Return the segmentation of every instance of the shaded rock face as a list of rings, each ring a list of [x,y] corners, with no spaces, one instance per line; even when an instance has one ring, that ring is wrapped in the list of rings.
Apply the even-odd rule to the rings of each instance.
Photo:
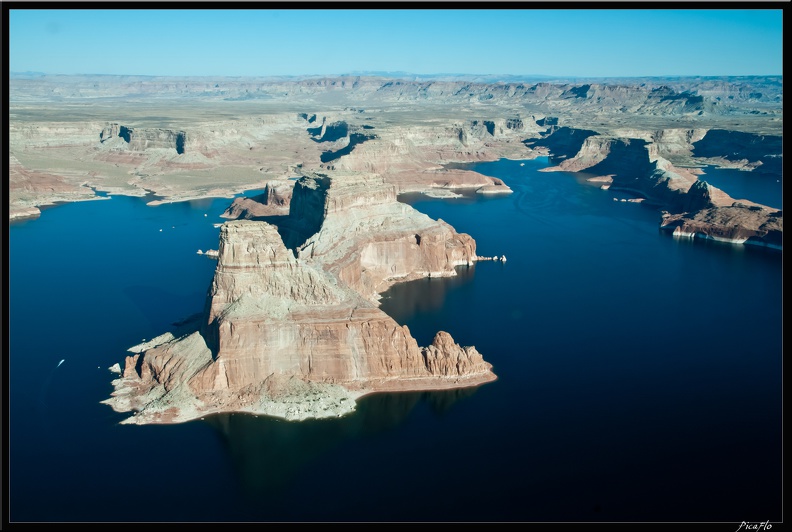
[[[726,111],[720,109],[717,102],[712,102],[697,94],[687,91],[678,91],[671,87],[664,85],[654,87],[630,85],[610,84],[585,84],[574,86],[560,86],[556,89],[563,91],[557,97],[563,99],[574,99],[576,105],[584,105],[605,108],[610,108],[611,112],[625,112],[646,111],[656,114],[676,115],[714,113],[721,113]]]
[[[320,126],[306,129],[316,143],[329,143],[335,147],[325,151],[320,155],[320,162],[329,163],[351,153],[356,146],[378,137],[374,133],[363,131],[373,129],[373,127],[365,125],[359,126],[353,126],[344,121],[327,122],[327,117],[323,117]],[[304,113],[299,115],[311,124],[316,120],[315,114],[310,117]]]
[[[228,219],[255,219],[261,217],[287,215],[289,211],[293,188],[293,182],[269,182],[265,187],[265,191],[261,194],[250,198],[246,197],[236,198],[221,216]]]
[[[681,198],[674,206],[676,212],[693,212],[713,207],[711,188],[705,181],[697,180]]]
[[[551,162],[558,162],[563,159],[576,155],[581,149],[586,139],[591,136],[598,134],[594,131],[565,127],[556,128],[552,124],[546,137],[538,140],[530,139],[525,141],[525,144],[535,149],[541,147],[547,148],[551,154]]]
[[[151,148],[155,148],[175,149],[178,154],[185,154],[185,146],[187,138],[186,132],[167,129],[151,128],[134,128],[114,123],[110,123],[100,132],[100,142],[104,143],[112,139],[117,138],[122,140],[127,144],[129,149],[136,151],[143,151]]]
[[[316,114],[300,113],[298,115],[299,119],[300,118],[307,121],[308,123],[312,123],[316,121]]]
[[[289,219],[281,229],[285,241],[301,259],[314,259],[322,262],[329,271],[366,298],[376,302],[380,294],[395,282],[430,276],[456,276],[455,266],[472,264],[475,260],[475,242],[469,235],[457,233],[450,225],[433,219],[397,201],[395,187],[384,182],[381,178],[336,172],[334,178],[318,173],[305,176],[295,184]]]
[[[558,118],[556,117],[544,117],[536,120],[537,125],[544,127],[554,126],[558,125]]]
[[[347,145],[337,150],[330,150],[323,152],[320,156],[320,161],[323,163],[331,162],[338,159],[343,156],[349,154],[358,145],[369,140],[377,138],[375,134],[361,133],[353,133],[349,135]]]
[[[341,139],[349,135],[349,124],[344,121],[335,122],[328,124],[326,117],[323,117],[321,126],[307,129],[312,138],[316,142],[333,142]]]
[[[200,330],[160,336],[161,342],[127,358],[123,376],[114,382],[115,391],[107,403],[119,411],[137,410],[128,423],[161,423],[185,421],[211,412],[244,411],[294,419],[342,415],[354,409],[354,398],[373,391],[439,389],[476,385],[496,379],[489,365],[474,348],[458,346],[447,333],[439,332],[432,345],[422,350],[406,329],[314,261],[299,260],[284,245],[276,228],[264,222],[236,221],[225,223],[221,229],[218,266],[209,292]]]
[[[662,229],[671,231],[678,236],[697,236],[739,244],[753,244],[782,249],[782,212],[743,200],[738,202],[722,191],[697,178],[693,172],[674,167],[669,161],[658,155],[661,152],[682,152],[687,141],[695,147],[695,155],[701,154],[737,157],[747,154],[769,153],[768,158],[774,158],[773,151],[780,148],[772,138],[761,148],[762,136],[725,132],[730,140],[717,148],[712,144],[703,143],[713,132],[694,130],[678,130],[652,133],[651,141],[665,143],[662,147],[637,138],[608,138],[585,131],[581,134],[561,127],[536,143],[549,147],[558,147],[565,155],[558,166],[547,170],[580,171],[609,177],[611,189],[626,190],[663,209]],[[571,140],[584,137],[578,152],[571,158],[565,158],[576,143]],[[714,139],[722,138],[724,134],[716,133]],[[553,140],[560,133],[561,139]]]
[[[757,166],[756,170],[770,173],[781,174],[782,168],[782,136],[760,135],[735,131],[714,129],[708,131],[701,139],[693,143],[693,155],[697,157],[712,158],[722,158],[732,162],[742,161],[748,165],[753,165]]]

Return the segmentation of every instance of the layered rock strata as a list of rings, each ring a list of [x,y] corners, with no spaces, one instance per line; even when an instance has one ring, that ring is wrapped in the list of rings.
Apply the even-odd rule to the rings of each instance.
[[[254,197],[237,197],[221,216],[228,219],[253,219],[261,217],[285,215],[289,213],[289,207],[292,195],[294,183],[289,181],[271,181],[266,184],[264,192]]]
[[[8,191],[9,197],[9,220],[38,217],[41,212],[39,207],[56,203],[100,199],[90,188],[71,183],[63,176],[51,173],[35,171],[25,168],[12,153],[9,157],[8,179],[9,185]]]
[[[400,190],[449,195],[454,188],[475,187],[483,192],[508,191],[484,176],[443,171],[450,163],[535,157],[548,151],[562,157],[560,147],[526,146],[522,142],[548,133],[556,145],[562,130],[592,130],[603,137],[646,140],[659,155],[677,166],[712,164],[776,173],[782,165],[781,150],[767,151],[768,142],[781,146],[783,124],[782,77],[637,79],[540,82],[514,78],[465,80],[458,78],[400,80],[365,76],[293,79],[257,78],[141,78],[133,76],[45,76],[23,79],[12,76],[9,88],[9,149],[29,171],[62,177],[69,185],[140,197],[152,193],[164,202],[232,195],[275,179],[293,178],[297,167],[312,170],[334,168],[378,173]],[[10,196],[11,214],[35,212],[34,206],[62,200],[46,187],[36,187],[23,197]]]
[[[143,151],[147,149],[174,149],[179,154],[184,154],[187,137],[186,132],[167,129],[130,127],[116,123],[110,123],[100,132],[100,139],[101,143],[111,142],[115,139],[119,139],[127,144],[129,149],[136,151]]]
[[[395,280],[427,275],[453,275],[453,265],[475,261],[474,240],[395,201],[395,188],[373,177],[346,175],[304,175],[296,185],[289,215],[281,228],[262,221],[237,220],[221,226],[218,263],[201,320],[132,348],[121,377],[113,381],[115,391],[106,402],[119,412],[136,411],[125,423],[168,423],[186,421],[211,413],[240,411],[292,419],[338,416],[353,411],[356,397],[379,391],[425,390],[475,386],[497,378],[475,347],[461,347],[443,330],[437,334],[431,346],[420,348],[406,326],[400,326],[376,306],[377,291]],[[316,229],[294,252],[284,244],[281,234],[297,240]]]
[[[552,126],[549,135],[533,144],[561,152],[551,158],[558,165],[545,170],[552,171],[586,172],[595,176],[590,181],[607,183],[601,188],[626,191],[641,197],[647,203],[660,208],[662,213],[661,228],[677,236],[700,237],[738,244],[752,244],[781,249],[783,224],[782,211],[768,207],[743,199],[736,200],[721,190],[699,179],[697,170],[676,167],[659,153],[682,153],[684,143],[701,154],[700,143],[712,136],[711,132],[690,130],[665,133],[656,132],[646,138],[615,138],[603,136],[587,130],[579,131],[564,127],[552,132]],[[728,137],[733,143],[743,140],[747,145],[738,150],[737,144],[733,145],[734,158],[747,154],[756,159],[758,153],[770,153],[765,159],[774,161],[774,151],[779,151],[779,141],[771,137],[762,148],[757,147],[761,139],[757,136],[716,133],[715,138]]]
[[[326,269],[369,300],[376,301],[381,293],[395,282],[425,277],[456,276],[455,266],[470,265],[476,260],[475,242],[468,234],[458,233],[448,223],[437,221],[396,200],[396,186],[384,182],[382,177],[338,171],[332,173],[313,173],[302,177],[295,185],[288,222],[281,227],[286,243],[295,250],[299,258],[320,261]]]
[[[729,206],[714,208],[709,208],[678,214],[662,213],[661,229],[671,232],[675,237],[686,238],[699,238],[737,244],[755,245],[782,250],[783,224],[782,211],[756,205],[735,202]]]

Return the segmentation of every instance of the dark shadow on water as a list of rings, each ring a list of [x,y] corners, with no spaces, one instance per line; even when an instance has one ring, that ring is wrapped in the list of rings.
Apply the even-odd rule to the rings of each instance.
[[[475,394],[478,388],[472,387],[463,389],[421,392],[377,393],[358,399],[355,413],[340,418],[294,422],[263,416],[244,414],[219,414],[206,417],[204,422],[215,428],[225,444],[244,491],[251,496],[275,494],[294,485],[304,473],[309,475],[312,465],[322,460],[331,459],[334,450],[348,443],[391,431],[407,420],[411,413],[424,402],[435,415],[444,415],[460,400]]]
[[[168,292],[155,286],[130,286],[123,289],[124,294],[141,312],[152,326],[156,327],[163,323],[169,323],[173,321],[172,308],[192,308],[197,311],[201,307],[195,305],[197,298],[195,294],[179,294]]]
[[[404,324],[405,320],[414,315],[431,311],[437,311],[443,308],[447,297],[450,292],[473,281],[476,268],[475,264],[471,266],[456,266],[456,276],[439,278],[425,278],[403,283],[398,283],[382,294],[380,308],[399,323]]]

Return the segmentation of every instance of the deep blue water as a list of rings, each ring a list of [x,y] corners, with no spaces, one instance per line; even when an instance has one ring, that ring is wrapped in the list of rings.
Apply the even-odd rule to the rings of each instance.
[[[473,169],[502,178],[515,192],[510,196],[439,200],[414,195],[401,198],[433,217],[439,217],[476,238],[479,255],[506,254],[507,263],[481,262],[452,278],[424,280],[398,285],[385,294],[382,308],[409,328],[422,346],[440,329],[450,332],[459,343],[476,345],[500,379],[474,390],[374,395],[360,400],[357,413],[340,419],[295,423],[246,415],[223,415],[175,426],[121,426],[124,416],[99,403],[111,393],[109,365],[122,360],[127,347],[166,331],[170,323],[202,309],[215,262],[194,252],[217,247],[217,222],[229,199],[146,207],[142,199],[117,196],[110,200],[69,204],[45,210],[40,218],[10,227],[10,486],[10,521],[707,521],[781,520],[782,266],[780,252],[707,242],[677,240],[658,231],[659,213],[639,204],[614,202],[615,191],[603,191],[570,174],[537,172],[547,160],[478,163]]]
[[[782,201],[782,176],[759,171],[743,171],[735,169],[719,168],[712,166],[707,166],[702,169],[704,173],[698,179],[706,181],[711,185],[721,189],[736,200],[745,199],[780,210],[783,208]]]

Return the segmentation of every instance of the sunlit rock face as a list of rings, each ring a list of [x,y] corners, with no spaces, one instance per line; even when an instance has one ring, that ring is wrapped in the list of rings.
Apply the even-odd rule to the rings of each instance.
[[[458,233],[447,223],[435,220],[396,200],[395,186],[386,183],[379,177],[348,172],[334,172],[332,178],[322,174],[313,174],[302,178],[296,183],[291,208],[292,229],[285,232],[287,242],[292,245],[300,258],[317,260],[346,284],[368,299],[376,301],[381,293],[395,282],[430,276],[455,276],[455,266],[472,264],[475,259],[475,242],[469,235]]]
[[[748,158],[758,159],[760,153],[765,153],[764,160],[775,161],[780,146],[777,138],[706,130],[662,130],[651,132],[621,131],[636,137],[613,137],[598,135],[591,131],[562,128],[555,130],[551,127],[547,136],[533,144],[561,153],[550,158],[559,164],[546,171],[586,172],[595,176],[592,180],[607,182],[607,189],[628,191],[662,210],[661,229],[678,236],[707,238],[736,244],[751,244],[778,249],[782,248],[783,217],[781,211],[742,199],[734,199],[721,190],[700,179],[698,168],[679,168],[661,155],[676,156],[682,153],[706,154],[723,153],[712,148],[712,138],[721,139],[733,150],[732,158],[747,157],[734,163],[739,167],[762,166],[762,160],[751,164]]]
[[[236,198],[221,216],[228,219],[254,219],[259,217],[285,215],[289,213],[289,206],[293,190],[293,182],[286,182],[272,181],[267,183],[263,193],[254,197],[244,197]]]
[[[150,128],[130,127],[116,123],[110,123],[100,132],[100,141],[103,143],[115,141],[119,145],[119,140],[125,142],[132,151],[143,151],[147,149],[173,149],[179,154],[185,153],[185,145],[187,141],[187,132],[158,128]]]
[[[212,412],[245,411],[293,419],[342,415],[354,409],[354,398],[376,391],[441,389],[478,385],[495,379],[490,366],[475,348],[458,346],[447,332],[439,332],[431,346],[421,349],[405,325],[401,326],[377,307],[375,287],[387,287],[396,278],[454,274],[453,265],[472,262],[476,256],[474,240],[395,201],[394,187],[364,176],[305,176],[295,187],[290,226],[280,230],[298,240],[303,230],[319,229],[294,251],[285,245],[277,227],[265,222],[241,220],[226,223],[221,227],[218,262],[202,318],[194,327],[131,349],[138,354],[128,357],[122,377],[114,381],[115,391],[107,403],[120,411],[137,411],[128,423],[162,423],[182,421]]]
[[[664,213],[662,218],[661,229],[670,232],[676,237],[700,238],[738,244],[756,245],[776,249],[782,249],[783,231],[783,222],[782,211],[771,209],[765,207],[734,202],[730,207],[714,207],[676,214]]]

